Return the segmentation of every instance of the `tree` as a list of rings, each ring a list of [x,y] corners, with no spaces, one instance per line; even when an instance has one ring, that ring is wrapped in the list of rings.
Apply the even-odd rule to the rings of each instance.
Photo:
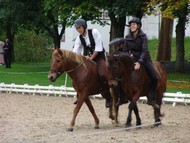
[[[160,61],[171,61],[171,52],[172,42],[173,26],[173,19],[169,18],[167,18],[163,17],[161,21],[161,27],[159,37],[159,43],[157,56],[157,60]]]
[[[190,9],[189,0],[177,0],[173,1],[169,0],[161,0],[163,1],[157,0],[153,0],[155,1],[151,1],[148,5],[148,7],[154,10],[154,8],[160,8],[161,12],[162,12],[162,16],[168,18],[172,19],[177,18],[178,20],[178,22],[176,26],[176,65],[175,70],[178,72],[183,72],[184,70],[184,49],[185,25],[187,21],[187,16],[190,11]],[[162,48],[164,48],[163,46]]]
[[[148,0],[116,0],[118,1],[113,0],[109,1],[103,0],[100,2],[103,3],[104,6],[103,9],[107,10],[111,21],[110,34],[110,40],[111,40],[118,37],[124,37],[124,32],[126,24],[126,16],[135,16],[141,18],[142,18],[144,12],[144,8],[143,8],[146,4],[145,2]]]
[[[35,2],[33,1],[27,0],[23,2],[24,1],[16,0],[1,0],[0,3],[0,8],[1,6],[0,12],[0,16],[1,26],[5,32],[6,34],[6,38],[8,38],[13,44],[14,46],[14,36],[17,32],[19,26],[27,22],[29,20],[27,20],[30,16],[29,12],[32,13],[33,11],[37,6],[39,1],[36,0]],[[12,58],[14,62],[14,47],[13,49],[13,53]]]
[[[188,4],[187,4],[183,6],[178,10],[176,11],[176,15],[178,18],[178,22],[176,26],[176,62],[175,71],[178,72],[184,72],[184,55],[185,53],[184,48],[184,44],[185,30],[185,26],[187,21],[187,17],[186,17],[189,12],[187,11],[190,10],[190,6],[188,9]]]

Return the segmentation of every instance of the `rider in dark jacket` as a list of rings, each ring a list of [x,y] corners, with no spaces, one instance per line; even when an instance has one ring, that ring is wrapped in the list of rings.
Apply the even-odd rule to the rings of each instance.
[[[124,48],[123,49],[124,52],[128,52],[132,58],[133,57],[135,59],[135,63],[134,68],[136,70],[140,69],[141,65],[145,65],[144,66],[148,73],[151,79],[150,90],[148,97],[148,104],[153,106],[154,107],[159,108],[159,107],[156,103],[156,93],[157,83],[158,79],[155,71],[153,67],[152,62],[148,48],[148,42],[146,34],[141,30],[141,28],[142,24],[140,19],[138,18],[133,18],[133,19],[129,21],[130,29],[130,33],[124,38],[126,39]],[[122,100],[121,103],[122,105]]]
[[[4,55],[4,59],[6,67],[7,68],[11,68],[11,54],[13,49],[13,45],[12,44],[9,40],[10,39],[6,39],[5,42],[4,47],[3,45]]]

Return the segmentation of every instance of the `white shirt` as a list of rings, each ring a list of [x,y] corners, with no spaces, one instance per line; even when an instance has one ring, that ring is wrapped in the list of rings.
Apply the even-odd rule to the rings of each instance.
[[[92,35],[94,39],[95,45],[95,51],[99,52],[103,51],[103,46],[101,36],[97,29],[92,29]],[[76,38],[74,48],[73,47],[73,52],[81,54],[82,52],[84,47],[83,46],[80,39],[80,35]],[[90,41],[88,33],[88,29],[85,38],[83,35],[83,37],[85,41],[87,46],[91,45],[90,44]]]

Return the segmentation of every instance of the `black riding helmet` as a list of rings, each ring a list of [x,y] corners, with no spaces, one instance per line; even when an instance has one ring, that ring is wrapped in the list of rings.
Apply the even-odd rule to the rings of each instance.
[[[139,24],[141,29],[142,24],[141,20],[139,19],[141,18],[135,17],[129,21],[129,25],[134,22],[135,23]]]
[[[83,19],[77,19],[75,22],[75,27],[83,26],[86,30],[87,27],[87,24],[85,20]]]

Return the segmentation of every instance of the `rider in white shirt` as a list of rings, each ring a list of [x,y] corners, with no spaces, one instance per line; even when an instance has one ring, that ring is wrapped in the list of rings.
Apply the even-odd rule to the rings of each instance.
[[[87,24],[85,20],[83,19],[77,19],[75,23],[75,27],[78,32],[80,35],[76,38],[75,43],[73,50],[73,52],[81,54],[83,51],[83,53],[87,59],[95,61],[97,63],[97,67],[98,73],[99,74],[102,85],[102,91],[109,90],[109,86],[111,83],[110,81],[108,86],[109,77],[106,65],[105,56],[105,52],[102,41],[101,36],[97,29],[87,29]],[[106,100],[106,107],[110,107],[112,103],[111,102],[111,97],[107,96],[103,98],[107,99]]]

